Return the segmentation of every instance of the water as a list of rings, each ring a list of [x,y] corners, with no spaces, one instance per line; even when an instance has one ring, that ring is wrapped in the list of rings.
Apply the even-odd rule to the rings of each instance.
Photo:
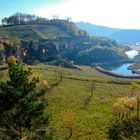
[[[131,64],[132,66],[132,63],[124,63],[126,64],[122,63],[124,64],[117,64],[114,66],[110,66],[106,68],[105,69],[109,70],[115,73],[123,74],[128,75],[136,75],[134,74],[133,74],[131,70],[128,70],[128,68]],[[135,50],[133,50],[125,52],[128,57],[129,58],[133,59],[135,56],[139,54],[139,52]]]
[[[133,64],[131,63],[125,63],[127,64],[123,64],[119,67],[115,69],[111,70],[112,72],[121,74],[134,75],[131,71],[131,70],[126,69],[131,65]]]

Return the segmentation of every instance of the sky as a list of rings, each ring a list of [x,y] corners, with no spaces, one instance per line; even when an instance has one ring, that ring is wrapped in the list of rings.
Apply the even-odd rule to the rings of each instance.
[[[64,19],[67,17],[71,17],[73,22],[77,22],[81,21],[88,22],[98,25],[102,25],[110,27],[122,28],[127,29],[140,29],[140,0],[0,0],[0,19],[4,18],[2,17],[7,17],[17,12],[20,12],[32,14],[36,14],[36,15],[48,18],[52,18],[53,15],[57,15],[59,18],[63,18]]]

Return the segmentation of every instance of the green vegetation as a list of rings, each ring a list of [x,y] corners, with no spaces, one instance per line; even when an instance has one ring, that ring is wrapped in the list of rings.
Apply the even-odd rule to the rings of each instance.
[[[104,47],[100,46],[95,46],[97,47],[93,47],[86,51],[83,51],[79,52],[79,63],[88,65],[94,63],[92,62],[97,62],[101,63],[105,62],[106,63],[112,61],[112,62],[115,61],[120,60],[126,58],[127,58],[125,54],[124,55],[123,50],[122,48],[122,53],[117,50],[119,49],[113,48]]]
[[[4,46],[4,51],[0,51],[0,56],[0,60],[2,61],[11,55],[13,55],[21,59],[19,60],[23,62],[29,64],[35,64],[39,62],[48,62],[52,61],[52,65],[59,65],[61,64],[72,68],[71,63],[78,64],[90,65],[93,63],[101,63],[105,61],[116,61],[122,59],[126,59],[127,57],[124,52],[125,48],[114,40],[102,37],[90,37],[86,31],[80,29],[72,22],[68,20],[63,20],[55,18],[50,20],[32,15],[18,13],[4,20],[3,25],[0,29],[0,39],[2,42],[0,45],[0,50],[2,45]]]
[[[31,69],[29,68],[25,69],[21,66],[15,63],[15,60],[11,58],[8,60],[12,59],[9,62],[9,79],[5,82],[1,82],[0,85],[0,121],[1,119],[0,126],[0,139],[11,140],[16,139],[14,140],[23,139],[29,139],[27,140],[39,139],[43,138],[44,139],[51,139],[51,137],[49,133],[49,129],[47,127],[49,122],[50,116],[47,111],[45,112],[44,112],[48,105],[46,98],[45,99],[46,88],[42,87],[37,89],[37,84],[39,81],[38,77],[30,77],[31,75]]]
[[[84,36],[88,36],[87,32],[78,28],[75,24],[68,19],[69,20],[61,20],[57,18],[56,18],[49,20],[45,18],[39,17],[35,15],[25,14],[21,13],[17,13],[13,15],[7,18],[8,17],[6,17],[0,21],[3,23],[3,27],[10,27],[3,30],[0,30],[2,32],[8,36],[15,36],[20,38],[28,38],[29,41],[31,39],[32,41],[38,39],[44,39],[53,38],[53,39],[57,37],[65,37],[73,35]],[[28,27],[28,29],[27,30],[25,25],[31,25],[26,27]],[[14,26],[13,28],[9,28],[12,26]],[[37,26],[37,25],[41,25],[42,26]],[[33,40],[33,36],[35,36],[34,38]],[[15,29],[17,30],[14,30]]]
[[[47,107],[46,111],[52,113],[52,118],[49,126],[52,128],[54,135],[54,139],[64,140],[71,137],[71,140],[90,140],[88,139],[107,140],[108,138],[108,128],[113,117],[113,105],[117,100],[117,99],[131,94],[132,90],[130,86],[132,81],[128,79],[123,79],[110,77],[100,73],[95,70],[88,67],[77,67],[80,69],[68,69],[50,66],[42,65],[31,66],[35,74],[39,73],[38,74],[41,80],[47,80],[50,85],[54,85],[62,76],[62,81],[58,84],[49,90],[47,94],[47,98],[49,106]],[[90,96],[91,98],[89,103],[85,108],[85,99]],[[139,83],[139,79],[135,82]],[[94,94],[91,96],[92,92]],[[4,79],[4,76],[1,77]],[[139,84],[138,88],[139,90]],[[7,71],[2,71],[5,72]],[[63,76],[62,75],[63,72]]]
[[[72,36],[64,30],[62,30],[59,26],[55,25],[20,25],[20,26],[4,27],[0,28],[0,32],[4,34],[2,35],[6,35],[10,37],[13,36],[19,37],[17,38],[27,41],[38,41],[40,39],[47,39],[54,36],[57,37],[67,37]]]
[[[127,138],[129,139],[133,139],[139,140],[140,138],[140,94],[135,92],[135,94],[134,93],[134,89],[136,92],[136,90],[138,86],[135,82],[132,82],[130,88],[131,86],[132,92],[129,96],[128,96],[121,98],[119,98],[117,102],[114,105],[114,115],[115,117],[113,119],[109,129],[109,135],[110,139],[115,140]]]

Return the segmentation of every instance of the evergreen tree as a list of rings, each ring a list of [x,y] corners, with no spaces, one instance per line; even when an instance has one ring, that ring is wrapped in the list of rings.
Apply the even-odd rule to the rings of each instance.
[[[36,140],[45,139],[51,139],[51,136],[48,131],[47,126],[49,122],[50,115],[49,114],[45,112],[45,110],[48,105],[46,100],[44,96],[46,92],[44,89],[37,89],[36,87],[39,80],[37,77],[31,79],[30,76],[32,73],[30,68],[26,69],[25,69],[21,66],[18,64],[9,64],[9,79],[6,83],[2,82],[0,84],[0,132],[0,138],[5,140],[10,139],[14,140],[19,139],[29,139],[27,140],[33,139],[31,140],[38,139]]]

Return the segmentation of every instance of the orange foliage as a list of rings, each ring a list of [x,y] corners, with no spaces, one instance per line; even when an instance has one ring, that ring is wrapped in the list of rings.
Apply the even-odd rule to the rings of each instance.
[[[71,125],[75,122],[76,118],[76,113],[72,111],[68,111],[64,114],[63,119],[64,123],[68,125]]]
[[[49,83],[45,80],[43,80],[42,82],[41,80],[40,87],[41,89],[45,89],[50,88],[50,87]]]
[[[7,58],[8,63],[15,65],[17,62],[17,58],[14,56],[12,55]]]
[[[21,55],[24,56],[26,56],[28,54],[24,51],[22,51]]]

